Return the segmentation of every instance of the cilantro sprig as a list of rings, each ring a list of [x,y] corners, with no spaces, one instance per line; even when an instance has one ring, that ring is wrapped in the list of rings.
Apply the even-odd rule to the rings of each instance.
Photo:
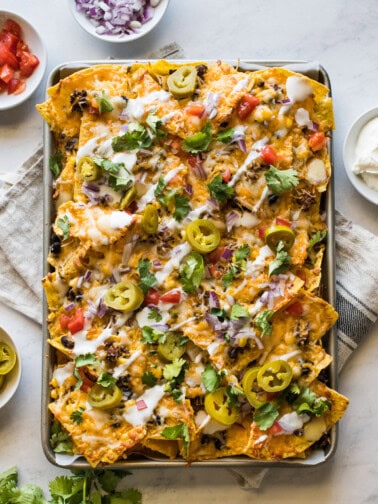
[[[139,150],[143,148],[149,148],[152,144],[152,138],[149,133],[148,129],[140,123],[129,123],[127,132],[122,135],[112,138],[112,147],[115,152],[118,152],[126,150]]]
[[[291,261],[291,257],[285,249],[285,244],[281,241],[277,245],[276,255],[274,260],[270,262],[268,272],[269,276],[276,275],[280,274],[286,271],[290,268]]]
[[[309,243],[309,246],[307,250],[308,252],[312,251],[312,250],[316,245],[320,243],[326,238],[327,234],[327,230],[320,230],[322,231],[318,231],[311,235]]]
[[[184,291],[188,293],[192,293],[196,291],[200,285],[204,274],[205,266],[203,257],[197,252],[191,252],[186,258],[180,271],[180,280],[182,284]]]
[[[68,216],[65,214],[62,218],[58,218],[57,221],[57,227],[60,228],[63,234],[63,240],[65,240],[69,237],[70,227],[70,222]]]
[[[182,439],[185,451],[188,453],[189,448],[190,444],[190,437],[188,425],[181,423],[174,426],[166,427],[161,433],[162,436],[169,440]]]
[[[101,95],[96,97],[96,101],[99,107],[99,113],[101,114],[106,112],[110,112],[114,109],[113,105],[105,91],[103,90],[101,94]]]
[[[55,178],[56,178],[60,175],[62,168],[63,157],[63,153],[60,151],[56,152],[50,156],[49,161],[49,168]]]
[[[212,140],[212,127],[210,122],[207,122],[200,132],[198,132],[184,139],[182,143],[182,150],[194,154],[206,151],[208,148]]]
[[[154,287],[158,282],[154,274],[150,272],[151,267],[151,263],[149,259],[139,259],[137,267],[138,272],[140,277],[140,281],[139,286],[142,290],[145,295],[146,295],[150,288]]]
[[[244,244],[236,250],[234,254],[233,261],[230,268],[221,278],[223,287],[227,288],[231,285],[235,278],[245,267],[245,263],[248,258],[250,254],[250,248],[248,244]]]
[[[272,310],[266,310],[257,314],[257,315],[254,320],[254,322],[255,326],[259,328],[261,331],[261,336],[267,335],[271,335],[273,326],[270,320],[275,311]]]
[[[211,196],[221,203],[223,203],[234,196],[235,192],[234,188],[226,183],[223,182],[221,175],[217,175],[207,186],[208,189]]]
[[[269,169],[265,174],[266,183],[268,187],[274,194],[279,195],[296,187],[299,183],[297,171],[293,169],[280,170],[276,169],[272,164]]]

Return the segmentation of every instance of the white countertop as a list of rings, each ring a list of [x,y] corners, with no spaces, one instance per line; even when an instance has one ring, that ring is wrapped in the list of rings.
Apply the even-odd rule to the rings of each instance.
[[[209,58],[263,60],[317,60],[325,67],[331,79],[337,128],[334,136],[336,207],[355,222],[378,234],[377,208],[363,199],[350,184],[345,174],[342,159],[342,145],[348,129],[354,119],[367,109],[378,105],[378,38],[377,34],[378,8],[375,0],[360,2],[349,0],[301,0],[172,0],[161,24],[145,37],[128,45],[114,45],[101,42],[86,34],[73,19],[65,0],[1,0],[1,8],[11,10],[23,16],[39,29],[48,51],[48,72],[64,61],[113,58],[140,58],[169,42],[176,41],[184,50],[187,58]],[[129,478],[129,483],[143,491],[144,504],[183,504],[220,502],[242,504],[258,499],[261,504],[304,502],[308,503],[357,504],[378,502],[378,447],[377,428],[378,404],[375,384],[378,380],[378,325],[348,362],[341,376],[339,388],[351,401],[348,411],[340,423],[339,444],[335,457],[324,465],[302,469],[271,469],[258,490],[247,492],[239,488],[232,476],[223,469],[209,469],[137,470]],[[20,387],[12,401],[0,413],[0,471],[18,465],[21,483],[38,483],[47,493],[47,482],[64,471],[50,464],[43,455],[40,438],[40,422],[42,339],[40,326],[0,303],[0,324],[19,343],[23,364],[23,375]],[[29,101],[12,112],[0,112],[0,171],[14,171],[42,140],[42,121],[33,106],[44,99],[43,84]]]

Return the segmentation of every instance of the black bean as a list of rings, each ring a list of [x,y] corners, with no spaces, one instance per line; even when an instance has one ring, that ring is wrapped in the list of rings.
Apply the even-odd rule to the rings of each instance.
[[[55,255],[56,255],[60,254],[61,250],[61,245],[60,241],[53,243],[50,248],[50,252]]]
[[[270,196],[269,194],[268,201],[270,205],[276,203],[278,201],[279,197],[279,196],[275,194],[271,194]]]
[[[74,343],[71,339],[66,336],[64,336],[61,338],[61,342],[64,347],[69,349],[73,349],[74,347]]]

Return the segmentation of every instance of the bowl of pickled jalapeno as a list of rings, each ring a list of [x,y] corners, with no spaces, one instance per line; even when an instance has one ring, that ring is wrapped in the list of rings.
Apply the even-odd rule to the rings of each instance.
[[[0,327],[0,409],[8,403],[15,393],[18,387],[21,377],[21,360],[15,344],[9,335]]]

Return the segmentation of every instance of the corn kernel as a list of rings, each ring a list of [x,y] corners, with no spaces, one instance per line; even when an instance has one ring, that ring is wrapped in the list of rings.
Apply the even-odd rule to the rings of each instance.
[[[263,122],[272,118],[273,113],[268,106],[264,105],[259,105],[255,110],[254,115],[254,119],[259,122]]]
[[[241,338],[239,339],[238,340],[238,346],[242,348],[246,346],[247,342],[247,338]]]

